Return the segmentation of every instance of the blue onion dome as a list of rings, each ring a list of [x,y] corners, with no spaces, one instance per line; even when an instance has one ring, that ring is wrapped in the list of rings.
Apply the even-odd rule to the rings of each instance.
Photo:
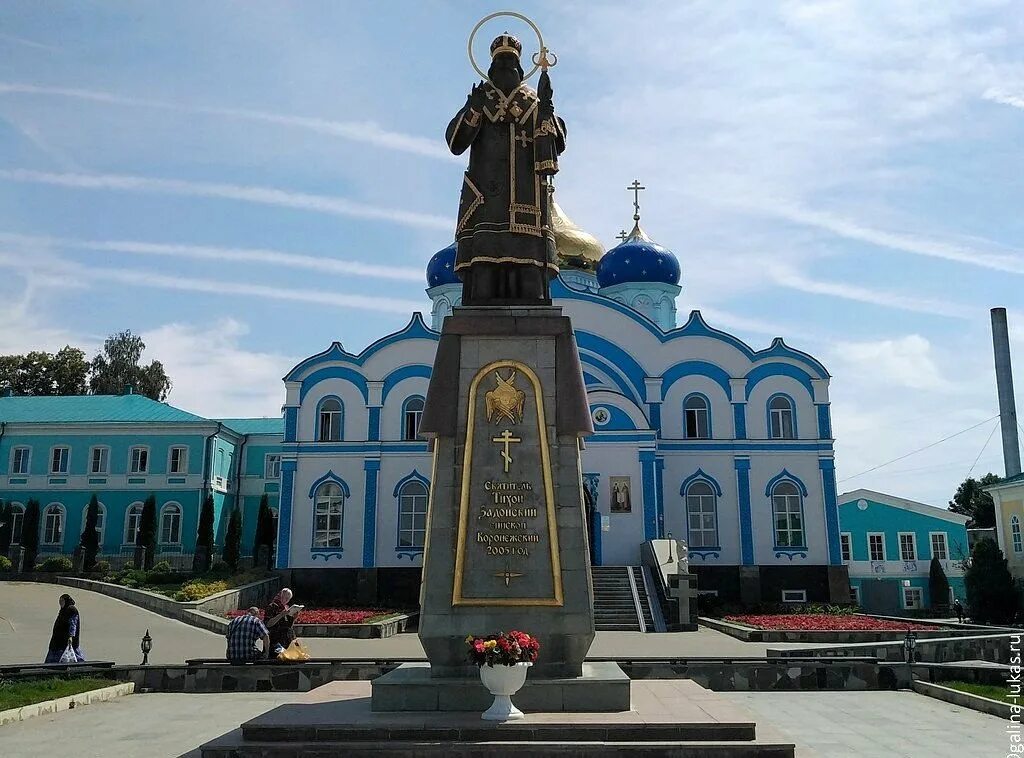
[[[426,276],[428,287],[434,287],[447,284],[457,283],[461,281],[457,276],[455,271],[456,245],[454,240],[450,245],[434,254],[428,262],[426,270]]]
[[[637,221],[631,233],[617,246],[608,251],[601,259],[596,271],[600,287],[608,287],[625,283],[640,283],[653,282],[678,285],[681,275],[680,265],[674,253],[650,239],[642,229]]]

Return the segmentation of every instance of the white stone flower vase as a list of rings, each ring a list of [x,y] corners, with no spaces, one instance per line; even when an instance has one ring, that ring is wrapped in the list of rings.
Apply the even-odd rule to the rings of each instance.
[[[511,697],[519,691],[525,683],[528,669],[533,663],[521,662],[511,666],[501,665],[492,666],[484,665],[479,667],[481,681],[488,690],[494,697],[494,701],[488,710],[483,713],[481,718],[485,720],[498,721],[516,720],[524,718],[524,714],[512,702]]]

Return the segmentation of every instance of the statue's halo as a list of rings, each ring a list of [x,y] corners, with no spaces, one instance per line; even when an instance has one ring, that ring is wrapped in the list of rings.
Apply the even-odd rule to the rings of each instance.
[[[478,66],[473,54],[473,45],[476,34],[485,23],[495,18],[505,16],[516,18],[526,23],[533,30],[537,37],[540,49],[544,50],[544,43],[540,29],[533,21],[526,16],[517,12],[509,11],[499,11],[488,15],[481,19],[473,28],[468,41],[468,57],[475,72],[483,79],[490,81],[489,76]],[[523,76],[523,83],[534,75],[539,67],[539,63],[534,63],[533,68]]]

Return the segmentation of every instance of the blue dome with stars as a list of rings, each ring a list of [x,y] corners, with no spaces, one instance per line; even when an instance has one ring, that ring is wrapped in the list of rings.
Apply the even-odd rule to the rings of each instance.
[[[643,231],[637,222],[632,232],[622,243],[608,251],[601,259],[596,270],[598,280],[600,287],[608,287],[625,283],[647,283],[652,282],[678,285],[681,275],[680,265],[674,253],[651,240]]]
[[[450,245],[434,254],[428,262],[426,270],[426,276],[428,287],[432,287],[461,282],[455,272],[455,262],[457,247],[454,241]]]

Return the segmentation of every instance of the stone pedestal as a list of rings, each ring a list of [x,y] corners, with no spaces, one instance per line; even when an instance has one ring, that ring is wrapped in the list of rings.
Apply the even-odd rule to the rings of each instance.
[[[540,656],[528,679],[579,677],[594,634],[593,605],[579,453],[579,438],[592,432],[581,368],[569,319],[556,307],[459,307],[445,320],[425,405],[421,430],[433,440],[434,461],[422,583],[419,634],[435,678],[478,677],[477,669],[468,662],[465,637],[518,629],[536,636],[541,644]]]

